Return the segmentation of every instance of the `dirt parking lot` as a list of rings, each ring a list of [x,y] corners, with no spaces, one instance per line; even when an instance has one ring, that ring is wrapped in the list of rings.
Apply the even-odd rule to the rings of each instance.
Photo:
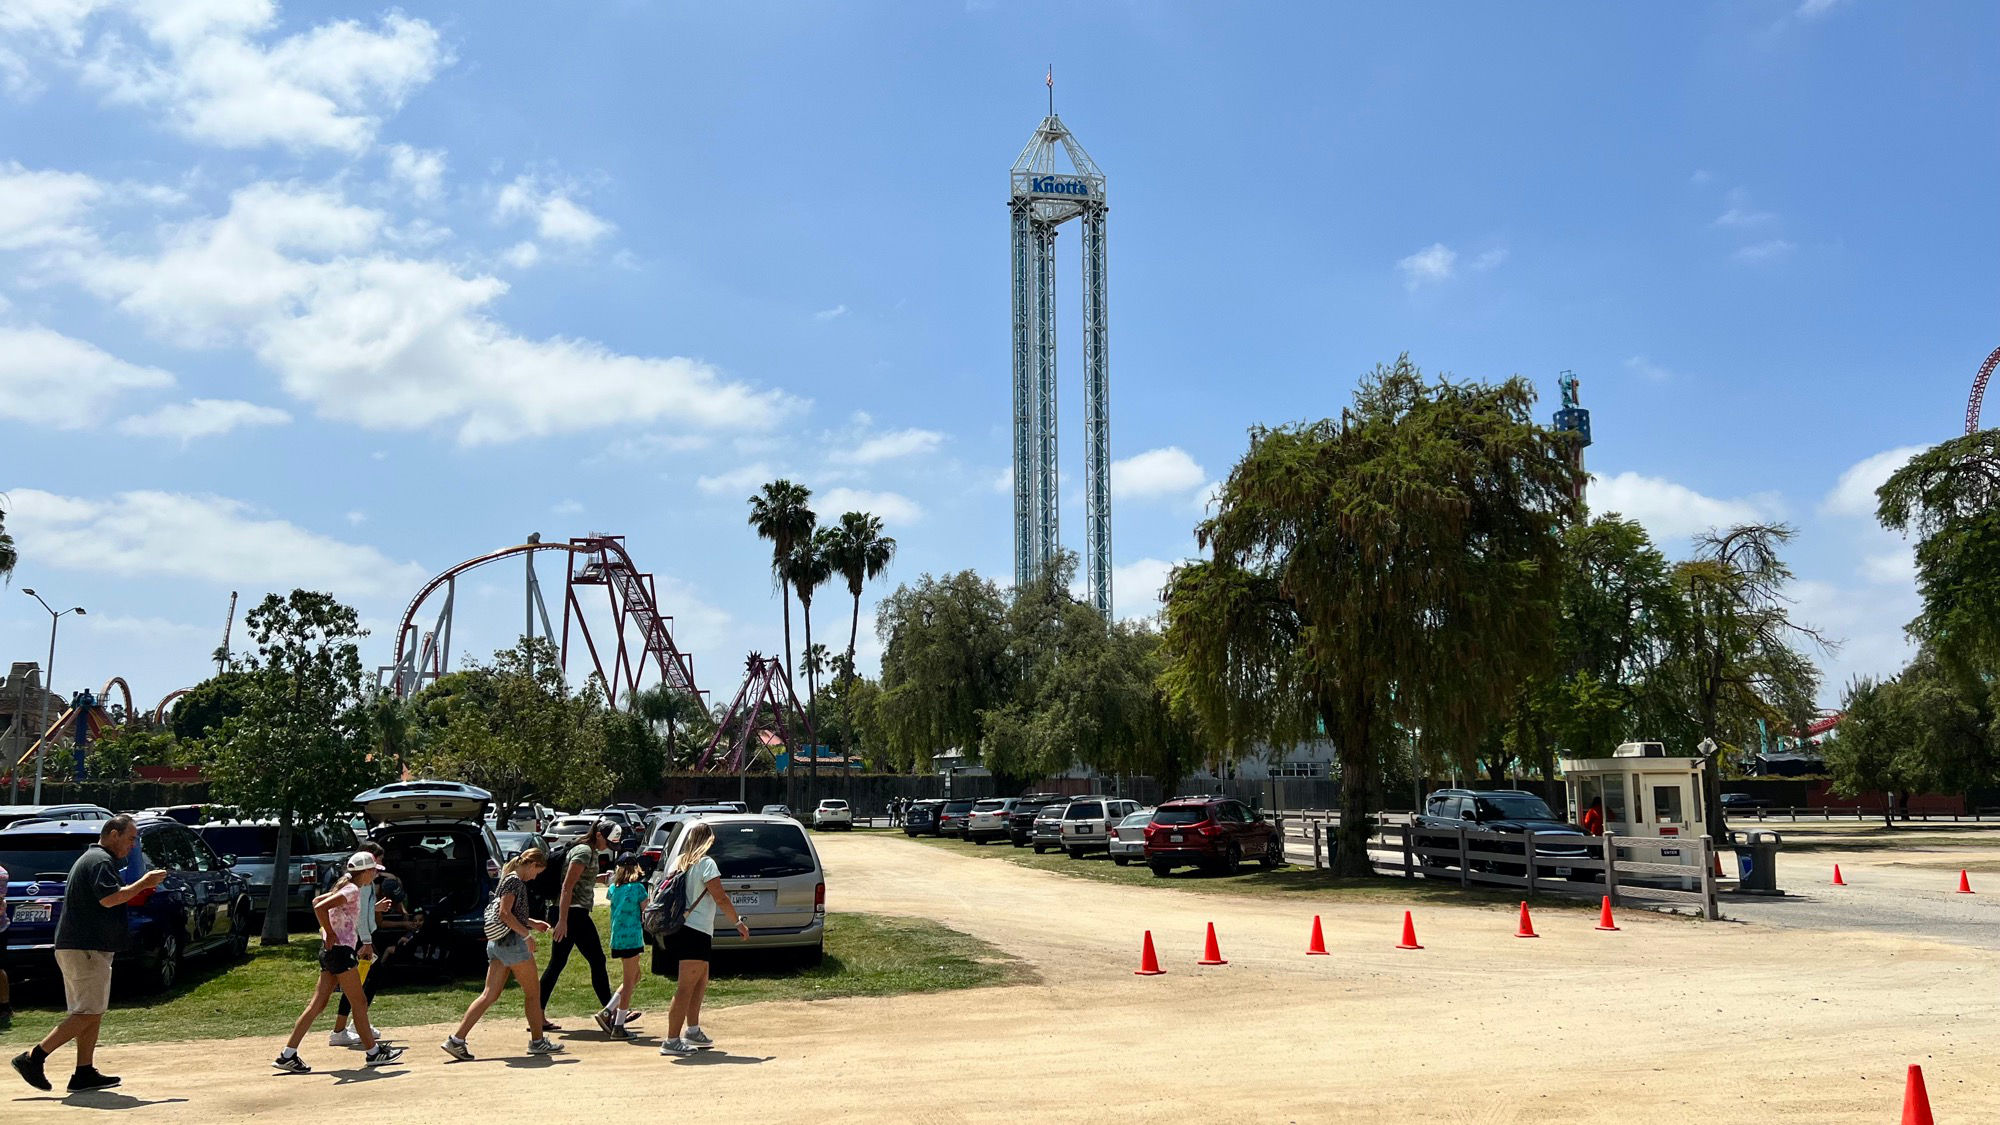
[[[240,1041],[106,1048],[102,1066],[127,1078],[122,1092],[71,1099],[71,1104],[142,1109],[144,1119],[196,1122],[325,1120],[334,1114],[382,1123],[438,1121],[455,1108],[485,1118],[509,1106],[566,1107],[565,1121],[624,1115],[692,1114],[707,1122],[1019,1121],[1024,1095],[1053,1118],[1108,1112],[1125,1116],[1205,1114],[1243,1121],[1514,1123],[1651,1121],[1875,1123],[1897,1120],[1905,1064],[1923,1063],[1940,1122],[2000,1119],[2000,1008],[1984,943],[1802,921],[1709,923],[1628,911],[1617,934],[1594,931],[1594,915],[1549,911],[1537,940],[1516,940],[1512,912],[1492,907],[1419,907],[1420,952],[1394,949],[1401,911],[1381,904],[1309,907],[1280,900],[1095,883],[871,834],[821,838],[831,897],[838,907],[929,916],[990,941],[1036,966],[1041,983],[994,990],[731,1008],[708,1021],[723,1050],[684,1062],[658,1057],[655,1038],[628,1046],[573,1033],[567,1054],[549,1063],[519,1057],[519,1030],[489,1025],[474,1039],[481,1061],[451,1065],[434,1047],[443,1029],[399,1027],[388,996],[379,1017],[413,1047],[404,1065],[383,1071],[333,1070],[342,1053],[308,1040],[315,1075],[281,1078],[267,1068],[277,1042]],[[1988,909],[1982,896],[1950,896],[1944,868],[1909,865],[1935,855],[1856,847],[1791,855],[1789,872],[1837,861],[1865,895],[1907,896],[1941,912]],[[77,1110],[15,1085],[3,1116],[30,1122]],[[1153,930],[1168,976],[1132,976],[1143,929]],[[1216,922],[1228,966],[1197,967],[1203,926]],[[1332,957],[1303,956],[1313,909],[1322,914]]]

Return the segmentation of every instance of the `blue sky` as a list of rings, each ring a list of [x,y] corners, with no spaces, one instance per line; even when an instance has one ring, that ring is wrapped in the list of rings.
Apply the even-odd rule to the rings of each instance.
[[[1984,4],[1755,0],[1701,5],[803,3],[347,4],[221,0],[12,0],[0,9],[0,476],[23,561],[0,607],[0,659],[41,659],[47,619],[19,586],[91,612],[64,627],[57,685],[68,691],[122,673],[146,702],[204,675],[229,596],[313,585],[352,601],[375,631],[366,658],[382,664],[402,605],[430,573],[526,535],[620,532],[660,586],[705,687],[731,693],[743,652],[780,643],[765,549],[743,525],[748,492],[780,473],[814,486],[828,516],[855,506],[880,513],[903,549],[862,612],[865,666],[873,596],[929,570],[1010,575],[1005,171],[1044,111],[1043,67],[1055,64],[1058,111],[1109,176],[1115,595],[1120,616],[1142,616],[1249,428],[1335,412],[1363,371],[1406,350],[1427,371],[1534,378],[1552,411],[1557,371],[1576,370],[1595,424],[1593,503],[1641,518],[1675,554],[1700,527],[1750,517],[1792,521],[1801,616],[1847,640],[1829,667],[1829,701],[1850,675],[1894,672],[1915,604],[1906,545],[1873,527],[1868,492],[1909,451],[1957,432],[1972,370],[1996,341],[1996,81],[1984,52],[2000,32],[2000,9]],[[1081,546],[1080,356],[1074,235],[1063,254],[1065,540]],[[512,639],[520,584],[515,570],[481,572],[461,589],[456,652],[481,656]],[[845,629],[844,595],[825,593],[821,633]]]

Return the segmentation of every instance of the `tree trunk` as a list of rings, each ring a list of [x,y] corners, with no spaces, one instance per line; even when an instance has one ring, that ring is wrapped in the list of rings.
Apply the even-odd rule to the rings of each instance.
[[[819,755],[816,747],[810,747],[808,799],[817,808],[818,792],[817,764]],[[814,696],[812,668],[808,667],[808,696],[806,712],[807,737],[812,738],[818,737],[813,732]],[[806,650],[809,654],[812,648],[811,605],[810,599],[802,595],[801,599],[806,645]]]
[[[292,810],[287,806],[280,813],[271,880],[271,893],[266,905],[261,944],[267,946],[289,944],[289,921],[291,838],[293,819]]]
[[[1374,872],[1366,851],[1370,830],[1371,771],[1374,764],[1366,708],[1354,708],[1364,717],[1344,724],[1325,721],[1332,718],[1322,708],[1322,718],[1326,731],[1341,730],[1338,753],[1341,769],[1339,784],[1339,803],[1340,821],[1335,835],[1336,847],[1331,867],[1334,874],[1340,876],[1369,876]]]
[[[784,625],[784,664],[788,685],[792,680],[792,652],[789,609],[790,601],[790,591],[788,579],[781,577],[781,597]]]

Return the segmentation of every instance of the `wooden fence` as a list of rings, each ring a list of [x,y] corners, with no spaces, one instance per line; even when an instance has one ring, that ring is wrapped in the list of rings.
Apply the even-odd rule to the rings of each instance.
[[[1462,886],[1497,886],[1519,888],[1530,898],[1539,893],[1596,897],[1608,893],[1615,903],[1631,901],[1693,906],[1709,919],[1718,919],[1716,861],[1713,842],[1705,836],[1677,837],[1606,836],[1585,838],[1569,834],[1504,833],[1470,828],[1420,828],[1407,824],[1377,824],[1369,836],[1369,861],[1378,874],[1456,881]],[[1337,817],[1326,813],[1304,813],[1277,818],[1289,852],[1310,850],[1313,868],[1330,868]]]

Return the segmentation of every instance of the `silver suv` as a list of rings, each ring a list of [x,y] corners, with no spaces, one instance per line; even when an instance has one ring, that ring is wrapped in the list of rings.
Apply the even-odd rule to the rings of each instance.
[[[713,945],[716,950],[788,951],[800,965],[818,965],[823,957],[826,888],[823,868],[805,829],[794,819],[765,814],[709,814],[699,818],[713,830],[715,841],[708,855],[718,863],[722,884],[739,914],[751,925],[748,941],[722,922],[720,910]],[[648,884],[655,890],[687,845],[689,833],[681,831]],[[658,939],[647,935],[653,947],[653,972],[667,976],[677,967],[668,965]],[[700,893],[701,888],[689,887],[690,895]]]
[[[1039,855],[1052,848],[1062,848],[1062,821],[1068,802],[1059,800],[1043,806],[1036,814],[1030,833],[1030,843],[1035,853]]]
[[[1074,799],[1063,809],[1061,821],[1060,846],[1074,859],[1089,851],[1108,848],[1110,828],[1140,808],[1138,802],[1127,799],[1103,797]]]

